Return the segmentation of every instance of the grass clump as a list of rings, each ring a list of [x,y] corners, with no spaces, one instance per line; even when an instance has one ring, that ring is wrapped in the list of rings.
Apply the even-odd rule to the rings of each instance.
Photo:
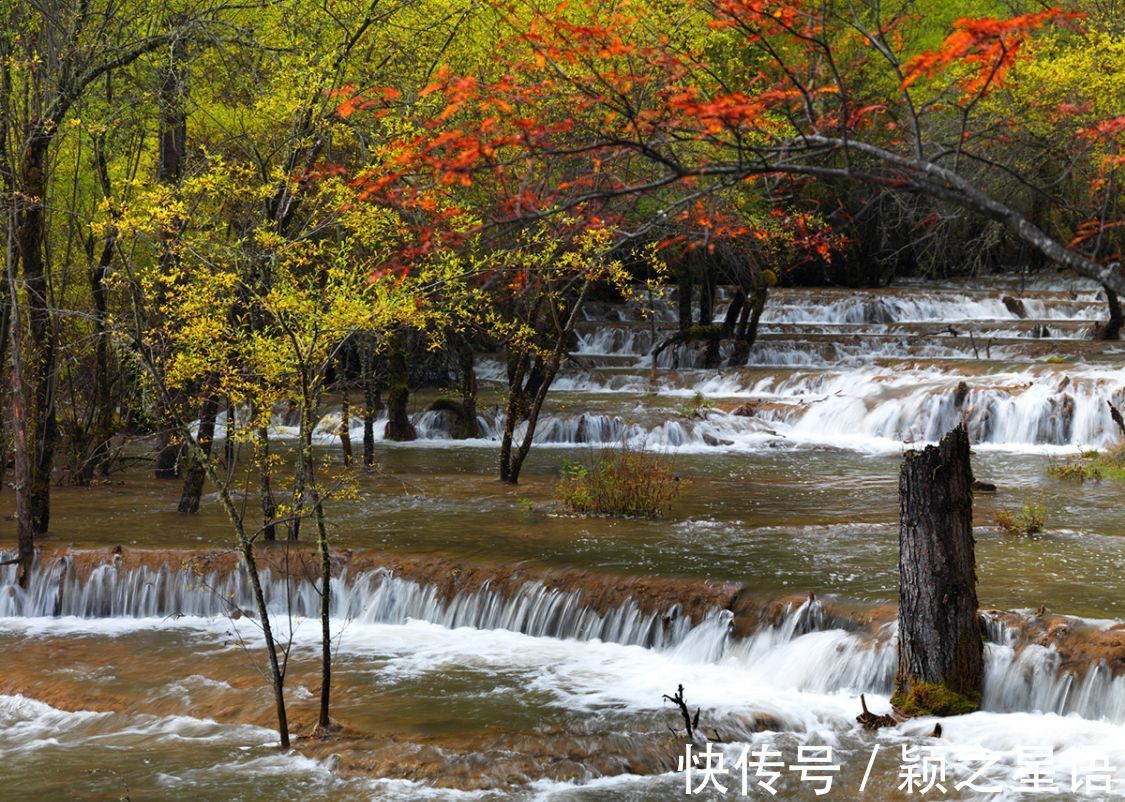
[[[1125,442],[1116,445],[1104,452],[1096,450],[1085,450],[1078,455],[1061,461],[1051,460],[1046,473],[1053,478],[1068,481],[1086,482],[1088,481],[1099,482],[1105,479],[1120,481],[1125,481]]]
[[[624,446],[602,453],[591,465],[565,459],[556,492],[558,499],[577,513],[625,517],[655,518],[664,515],[682,491],[683,485],[675,474],[669,461],[665,457]]]
[[[1042,532],[1046,522],[1046,507],[1041,499],[1027,499],[1020,508],[1001,507],[996,511],[995,516],[996,524],[1009,535],[1024,536],[1034,535]]]
[[[690,400],[681,403],[676,406],[676,410],[679,415],[686,418],[695,419],[706,419],[710,413],[715,409],[701,392],[696,391]]]

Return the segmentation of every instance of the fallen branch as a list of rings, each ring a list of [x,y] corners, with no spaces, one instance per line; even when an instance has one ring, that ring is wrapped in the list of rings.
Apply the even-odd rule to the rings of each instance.
[[[885,727],[895,726],[898,722],[892,715],[888,714],[880,715],[876,715],[870,712],[866,704],[865,695],[861,694],[862,713],[855,718],[866,730],[875,730]]]
[[[681,683],[673,696],[663,695],[663,699],[673,703],[677,706],[683,719],[687,741],[699,745],[706,744],[708,739],[699,731],[700,708],[697,708],[693,717],[684,699],[684,689]],[[712,729],[715,741],[721,743],[722,739],[716,730]],[[677,736],[677,731],[670,729]]]
[[[1115,422],[1122,433],[1125,437],[1125,420],[1119,410],[1115,407],[1111,401],[1107,399],[1106,403],[1109,407],[1113,421]]]

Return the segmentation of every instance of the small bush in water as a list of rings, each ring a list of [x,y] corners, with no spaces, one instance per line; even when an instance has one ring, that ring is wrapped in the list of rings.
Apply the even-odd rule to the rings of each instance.
[[[1009,535],[1033,535],[1042,532],[1046,521],[1046,507],[1040,499],[1028,499],[1019,509],[1001,508],[996,511],[995,518],[997,525]]]
[[[665,513],[681,492],[683,485],[673,471],[667,459],[661,456],[623,446],[603,453],[590,465],[564,460],[561,479],[556,489],[557,498],[576,512],[624,517],[658,517]]]

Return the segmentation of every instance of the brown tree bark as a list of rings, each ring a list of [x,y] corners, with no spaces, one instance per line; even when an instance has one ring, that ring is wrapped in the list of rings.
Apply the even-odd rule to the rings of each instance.
[[[1109,315],[1109,319],[1103,328],[1101,329],[1099,339],[1106,340],[1119,340],[1123,323],[1123,318],[1121,306],[1118,295],[1114,290],[1105,285]]]
[[[341,419],[339,427],[339,434],[341,441],[345,466],[351,466],[353,459],[353,452],[350,434],[350,406],[348,393],[345,389],[342,393],[341,406]]]
[[[509,389],[504,430],[501,441],[500,456],[500,479],[507,484],[517,484],[524,463],[532,445],[538,420],[548,392],[559,370],[562,358],[581,309],[592,283],[587,279],[582,285],[565,316],[555,317],[555,340],[552,350],[546,360],[542,360],[526,416],[527,426],[520,444],[513,448],[518,396],[514,389],[521,388],[527,392],[524,380],[530,360],[526,351],[520,353],[515,374],[509,375]]]
[[[187,514],[194,514],[198,512],[206,474],[206,466],[198,457],[192,456],[190,465],[186,473],[182,494],[178,506],[178,511]],[[219,397],[210,394],[202,404],[199,429],[196,439],[199,448],[209,461],[211,454],[219,405]]]
[[[461,404],[463,412],[463,424],[460,437],[468,439],[477,438],[482,435],[477,417],[477,399],[478,385],[475,374],[472,345],[467,338],[461,337],[459,352],[459,371]]]
[[[409,397],[408,372],[406,358],[406,342],[404,334],[400,333],[393,338],[388,355],[388,388],[387,403],[388,417],[384,434],[385,439],[393,441],[410,441],[416,439],[417,433],[407,414],[407,404]]]
[[[678,322],[680,331],[686,331],[692,327],[692,312],[693,278],[690,267],[682,260],[678,272]]]
[[[23,343],[22,324],[14,277],[9,274],[8,281],[10,300],[12,341],[11,388],[11,425],[15,458],[14,471],[15,509],[18,549],[19,571],[18,581],[21,587],[27,587],[34,558],[34,541],[35,533],[32,522],[29,490],[32,474],[28,444],[29,423],[26,412],[26,393],[23,381]],[[15,259],[10,259],[8,267],[11,274],[15,269]]]
[[[29,345],[25,366],[31,405],[28,418],[31,428],[28,444],[32,476],[28,490],[32,527],[37,535],[48,532],[51,477],[57,440],[57,424],[55,403],[56,367],[55,336],[49,289],[49,279],[44,251],[46,226],[45,209],[47,190],[47,158],[52,135],[41,123],[33,122],[20,162],[18,183],[23,199],[17,214],[17,245],[27,297]]]
[[[944,436],[939,445],[907,453],[900,474],[900,573],[898,663],[894,704],[908,714],[950,715],[975,710],[979,705],[983,679],[983,635],[978,614],[972,514],[972,477],[968,436],[963,424]]]
[[[157,169],[157,181],[173,189],[181,184],[186,154],[187,117],[185,100],[186,94],[186,41],[177,38],[172,46],[158,94],[159,110]],[[180,465],[184,452],[183,444],[175,440],[172,420],[178,412],[165,408],[167,404],[179,405],[182,399],[173,389],[166,400],[158,400],[155,416],[158,423],[158,452],[154,470],[156,479],[175,479],[181,475]],[[180,237],[182,225],[179,220],[172,220],[160,230],[160,260],[164,276],[175,276],[179,263],[176,243]],[[162,285],[156,289],[157,300],[152,307],[158,311],[163,305],[163,295],[172,289]],[[153,320],[153,329],[158,331],[161,323]],[[163,349],[163,343],[157,343],[156,348]]]

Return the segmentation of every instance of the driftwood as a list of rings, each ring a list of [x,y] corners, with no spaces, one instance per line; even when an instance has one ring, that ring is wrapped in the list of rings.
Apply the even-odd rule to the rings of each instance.
[[[876,715],[870,712],[866,704],[865,697],[862,693],[860,697],[862,709],[862,713],[855,718],[866,730],[875,730],[885,727],[891,727],[896,725],[898,721],[895,717],[889,714],[880,715]]]
[[[685,701],[683,684],[679,684],[676,693],[672,695],[663,694],[663,699],[676,705],[683,719],[686,742],[702,746],[706,744],[709,739],[699,730],[700,708],[692,715]],[[715,742],[722,743],[722,739],[716,729],[712,729],[713,738]],[[679,738],[679,733],[675,730],[669,728],[672,733]]]
[[[1107,404],[1111,412],[1111,416],[1113,420],[1117,425],[1123,436],[1125,436],[1125,420],[1120,411],[1116,408],[1112,402],[1107,399]]]

